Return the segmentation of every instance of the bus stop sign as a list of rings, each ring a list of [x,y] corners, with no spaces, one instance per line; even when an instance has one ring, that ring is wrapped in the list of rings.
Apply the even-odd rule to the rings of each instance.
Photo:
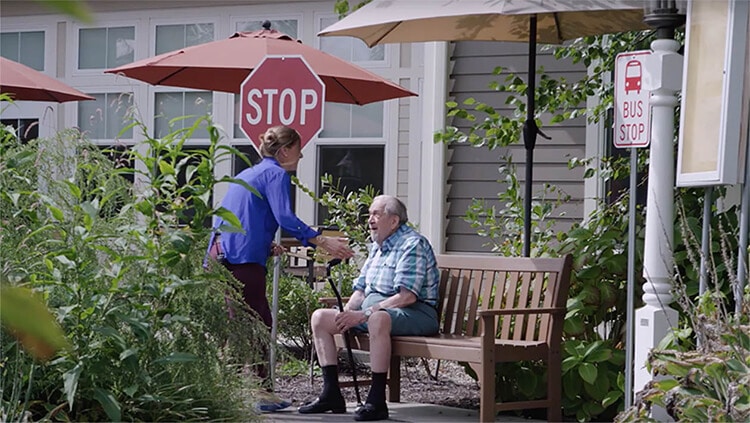
[[[614,147],[623,148],[648,147],[650,140],[650,130],[651,116],[649,104],[650,91],[643,89],[645,75],[644,68],[647,57],[652,53],[649,49],[640,51],[621,53],[617,55],[616,60],[614,78],[614,85],[615,89],[614,96],[615,107],[614,124]]]

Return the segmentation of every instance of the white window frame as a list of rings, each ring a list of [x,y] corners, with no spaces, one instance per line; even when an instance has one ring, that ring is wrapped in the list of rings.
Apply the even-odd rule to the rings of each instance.
[[[296,39],[302,40],[305,33],[304,28],[305,24],[304,13],[286,13],[280,14],[276,12],[274,13],[261,13],[250,15],[233,15],[230,20],[229,28],[230,32],[227,36],[228,37],[237,32],[237,25],[241,22],[260,21],[262,22],[266,20],[270,21],[279,20],[297,20],[298,34],[296,34]],[[277,29],[272,26],[271,29]],[[294,37],[292,34],[286,34]]]
[[[65,82],[65,75],[58,77],[56,73],[58,59],[56,46],[57,41],[56,20],[52,17],[42,17],[31,19],[14,18],[0,19],[0,27],[3,33],[44,32],[44,69],[42,73]],[[59,130],[58,125],[59,120],[57,117],[61,109],[58,103],[47,102],[16,101],[11,105],[5,104],[1,107],[3,119],[38,119],[39,131],[39,138],[45,138],[53,136]]]
[[[155,138],[156,100],[156,94],[169,93],[179,93],[204,92],[209,93],[211,97],[211,118],[216,115],[215,109],[216,103],[216,92],[212,92],[207,90],[186,89],[164,86],[159,86],[151,88],[149,95],[150,114],[149,112],[150,121],[148,123],[149,135]],[[193,138],[185,142],[185,145],[204,144],[210,143],[209,138]]]
[[[93,29],[123,27],[134,27],[134,62],[145,58],[148,51],[146,44],[147,41],[145,35],[144,20],[136,18],[132,19],[126,19],[122,18],[109,20],[102,19],[91,25],[82,25],[78,23],[74,23],[69,26],[68,38],[74,49],[67,64],[69,75],[74,78],[89,78],[107,76],[112,76],[104,73],[105,69],[78,69],[79,60],[80,30]]]
[[[141,110],[138,106],[139,93],[135,90],[131,91],[121,89],[121,87],[103,86],[86,87],[86,93],[97,94],[121,94],[131,92],[133,96],[133,102],[132,106],[137,110]],[[139,131],[135,126],[132,130],[132,137],[116,139],[112,138],[88,138],[91,142],[97,145],[111,145],[122,144],[129,145],[138,143],[140,140],[138,136]],[[78,127],[79,120],[78,111],[78,104],[76,103],[70,108],[66,110],[66,120],[72,123],[68,126]],[[85,128],[78,128],[83,132],[85,133]],[[137,112],[136,114],[141,114]]]
[[[53,70],[56,66],[49,66],[55,63],[56,59],[57,59],[53,41],[51,38],[55,36],[56,32],[50,27],[44,27],[44,26],[35,28],[28,26],[21,26],[3,23],[0,27],[2,30],[0,33],[12,33],[43,32],[44,36],[44,53],[43,58],[44,68],[41,72],[53,77],[55,77]]]
[[[390,70],[393,65],[398,62],[392,56],[394,52],[399,50],[400,45],[390,44],[384,44],[384,60],[352,62],[359,66],[375,72],[375,69]],[[337,19],[336,15],[332,13],[316,13],[314,25],[316,34],[326,28],[321,25],[322,19]],[[315,37],[315,48],[316,48],[322,51],[321,45],[322,37]]]
[[[205,18],[198,17],[180,18],[149,18],[148,57],[152,57],[156,55],[156,27],[164,25],[181,25],[204,24],[213,24],[214,30],[214,41],[222,39],[219,35],[219,32],[223,32],[222,26],[218,18],[209,16]]]

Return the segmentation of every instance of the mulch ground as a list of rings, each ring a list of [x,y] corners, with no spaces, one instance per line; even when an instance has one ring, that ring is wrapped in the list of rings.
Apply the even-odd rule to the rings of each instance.
[[[437,360],[406,359],[402,361],[401,394],[401,401],[418,403],[433,404],[468,409],[479,409],[479,387],[476,381],[467,374],[462,366],[455,362],[440,361],[436,377]],[[292,376],[277,375],[276,390],[277,395],[282,398],[293,402],[293,406],[297,407],[317,397],[320,392],[322,384],[319,368],[316,368],[316,374],[311,381],[309,373]],[[350,373],[345,365],[346,359],[340,361],[341,381],[351,381]],[[364,365],[358,365],[358,380],[369,379],[369,368]],[[341,388],[347,401],[356,401],[356,396],[354,388]],[[360,392],[362,400],[366,399],[369,386],[360,385]]]

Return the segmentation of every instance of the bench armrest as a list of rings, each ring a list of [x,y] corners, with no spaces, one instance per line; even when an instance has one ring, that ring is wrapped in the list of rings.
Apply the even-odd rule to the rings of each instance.
[[[558,307],[553,307],[551,308],[536,308],[514,309],[485,310],[479,310],[478,313],[480,317],[490,316],[511,315],[519,315],[542,314],[552,314],[554,315],[563,314],[567,311],[566,308]]]

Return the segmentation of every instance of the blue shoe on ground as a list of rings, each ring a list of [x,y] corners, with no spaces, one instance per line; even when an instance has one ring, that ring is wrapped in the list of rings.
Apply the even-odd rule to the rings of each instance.
[[[255,406],[258,411],[262,413],[270,413],[279,411],[284,409],[290,406],[291,402],[283,400],[277,398],[275,399],[262,399],[257,402]]]

